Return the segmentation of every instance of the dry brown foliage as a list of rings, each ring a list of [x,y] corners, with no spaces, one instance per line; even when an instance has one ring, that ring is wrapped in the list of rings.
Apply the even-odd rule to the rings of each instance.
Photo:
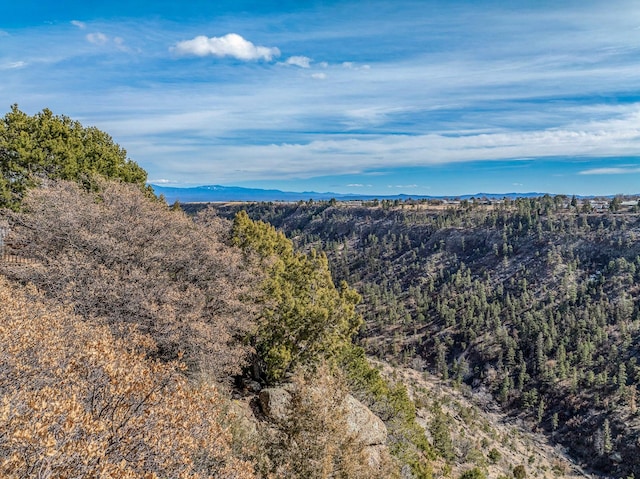
[[[233,456],[230,447],[231,436],[221,425],[221,400],[214,388],[195,388],[188,383],[177,364],[148,360],[144,354],[154,341],[133,332],[126,339],[115,339],[107,327],[94,325],[80,319],[69,311],[44,300],[33,287],[17,288],[0,277],[0,476],[10,478],[69,478],[74,477],[97,478],[202,478],[206,477],[246,479],[254,477],[251,465]]]
[[[208,226],[195,224],[181,212],[171,211],[160,202],[148,200],[136,187],[115,182],[103,182],[98,193],[84,191],[74,183],[58,182],[30,192],[23,203],[24,213],[11,215],[12,231],[9,241],[17,247],[19,255],[37,264],[27,268],[4,268],[15,278],[33,283],[49,296],[72,305],[75,312],[85,318],[99,318],[111,326],[114,333],[121,335],[121,325],[134,324],[141,333],[150,335],[156,343],[159,357],[171,361],[182,351],[191,371],[198,368],[219,378],[239,371],[248,350],[238,338],[244,336],[252,323],[251,301],[244,300],[252,281],[242,265],[242,256],[224,242],[229,227],[218,222]]]
[[[253,460],[262,474],[269,479],[291,478],[310,479],[390,479],[399,477],[397,468],[386,451],[379,457],[377,463],[373,463],[370,458],[371,450],[348,427],[345,397],[348,392],[345,382],[333,373],[325,366],[321,366],[313,373],[305,373],[298,371],[293,377],[293,383],[290,389],[291,399],[287,413],[287,418],[262,428],[262,458],[255,454]]]

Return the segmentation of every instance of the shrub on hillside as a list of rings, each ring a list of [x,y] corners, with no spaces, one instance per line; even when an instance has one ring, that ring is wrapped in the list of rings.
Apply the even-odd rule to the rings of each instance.
[[[111,326],[115,334],[122,335],[121,325],[135,325],[139,332],[150,335],[157,344],[157,356],[167,360],[175,359],[182,352],[191,369],[202,369],[219,377],[239,372],[247,351],[241,339],[251,327],[252,305],[246,298],[255,274],[250,277],[243,267],[241,254],[225,244],[225,228],[218,224],[207,227],[196,224],[180,212],[169,211],[165,204],[150,200],[136,186],[107,181],[100,183],[99,192],[86,192],[73,182],[58,182],[30,191],[23,203],[23,212],[11,214],[12,233],[9,239],[17,249],[15,253],[32,260],[32,267],[5,268],[13,277],[34,283],[49,296],[70,304],[76,313],[86,318],[98,318]]]
[[[337,288],[333,282],[326,255],[312,251],[308,254],[296,252],[291,241],[269,224],[259,221],[252,221],[245,212],[240,212],[233,221],[233,242],[244,250],[248,257],[254,259],[257,268],[265,272],[265,279],[258,285],[262,288],[259,300],[261,308],[257,331],[252,337],[258,356],[258,368],[269,382],[277,382],[301,366],[312,366],[323,360],[335,362],[344,349],[352,346],[352,340],[363,322],[355,308],[361,297],[343,281]]]
[[[209,477],[248,479],[254,477],[251,465],[233,456],[230,435],[221,425],[222,416],[221,399],[213,387],[194,387],[187,382],[177,363],[163,363],[146,359],[146,351],[154,344],[150,339],[131,331],[126,340],[116,340],[107,327],[87,323],[65,309],[44,300],[32,287],[22,291],[0,277],[0,476],[8,478],[41,477],[111,477],[115,478],[164,477],[200,478]]]
[[[109,135],[94,127],[85,127],[68,117],[55,115],[48,109],[31,116],[19,110],[17,105],[13,105],[10,112],[0,119],[0,207],[9,207],[18,210],[26,192],[46,179],[61,179],[81,182],[87,187],[92,187],[97,177],[114,178],[143,187],[146,181],[147,174],[139,165],[127,158],[126,151],[113,141]]]

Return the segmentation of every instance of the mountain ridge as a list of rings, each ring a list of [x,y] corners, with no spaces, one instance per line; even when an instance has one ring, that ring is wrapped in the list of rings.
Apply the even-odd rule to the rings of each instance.
[[[334,199],[340,201],[397,200],[415,199],[438,200],[457,199],[461,200],[475,198],[500,199],[506,197],[511,199],[520,198],[542,197],[546,195],[558,196],[554,194],[541,192],[480,193],[459,195],[412,195],[404,193],[393,195],[383,195],[348,193],[322,192],[308,191],[296,192],[273,189],[248,188],[235,186],[207,185],[192,187],[172,187],[150,184],[157,195],[163,195],[168,203],[220,202],[235,201],[303,201],[311,200],[318,201],[324,201]],[[574,195],[580,199],[589,199],[597,196]],[[610,198],[615,195],[609,195],[604,198]]]

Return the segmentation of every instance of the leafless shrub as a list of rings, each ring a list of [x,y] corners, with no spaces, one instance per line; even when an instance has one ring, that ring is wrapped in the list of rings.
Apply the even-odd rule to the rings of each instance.
[[[67,309],[46,301],[31,287],[21,290],[0,277],[0,476],[4,478],[102,477],[123,478],[160,477],[250,479],[254,477],[251,465],[233,456],[230,433],[222,426],[223,402],[213,386],[193,387],[181,373],[179,364],[149,360],[145,353],[153,341],[131,330],[126,340],[116,340],[108,328],[83,321]]]
[[[86,318],[98,318],[110,325],[116,334],[123,335],[122,325],[132,324],[157,342],[157,355],[166,360],[175,359],[180,351],[192,370],[201,370],[219,377],[238,371],[248,351],[240,339],[251,327],[252,309],[244,297],[249,294],[252,281],[243,267],[241,255],[223,241],[225,233],[220,222],[209,226],[196,224],[180,212],[171,211],[163,204],[149,200],[136,187],[115,182],[103,182],[98,193],[84,191],[71,182],[58,182],[30,192],[23,204],[24,212],[11,215],[12,229],[11,242],[21,245],[21,255],[38,263],[30,268],[5,268],[14,278],[34,283],[49,296],[72,305],[76,313]]]

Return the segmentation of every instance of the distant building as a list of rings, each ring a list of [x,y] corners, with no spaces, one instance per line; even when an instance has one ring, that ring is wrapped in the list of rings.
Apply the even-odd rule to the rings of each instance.
[[[608,201],[598,200],[590,200],[590,203],[593,210],[601,211],[609,208],[609,203]]]

